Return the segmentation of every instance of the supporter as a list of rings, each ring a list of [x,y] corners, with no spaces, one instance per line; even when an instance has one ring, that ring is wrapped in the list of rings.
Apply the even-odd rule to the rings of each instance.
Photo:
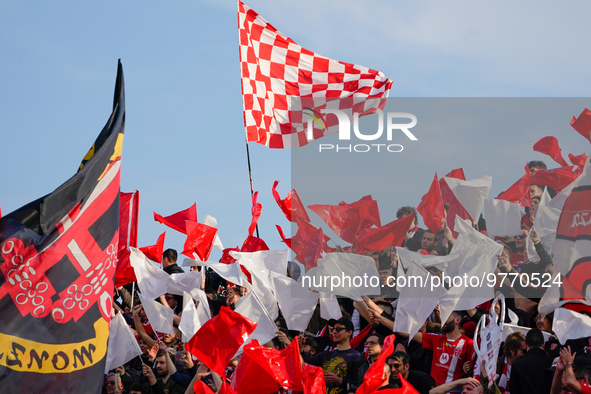
[[[463,368],[464,363],[471,360],[474,352],[473,344],[473,340],[467,337],[460,332],[460,323],[462,320],[462,314],[454,310],[441,328],[442,334],[423,333],[419,332],[413,338],[414,341],[421,343],[423,347],[433,351],[433,357],[431,367],[431,374],[437,385],[463,378],[467,376]],[[405,338],[407,335],[403,333],[397,333]]]
[[[323,367],[327,393],[334,394],[345,393],[352,389],[356,389],[360,384],[363,378],[359,373],[361,367],[367,364],[362,354],[351,348],[350,341],[353,330],[353,325],[349,319],[343,317],[337,320],[331,319],[329,322],[330,331],[332,339],[336,346],[336,349],[319,353],[312,358],[310,364]]]
[[[551,382],[552,376],[547,373],[548,368],[552,365],[553,359],[543,350],[544,338],[542,333],[538,328],[534,328],[527,332],[525,340],[527,351],[524,357],[514,362],[511,369],[510,378],[510,390],[511,394],[528,394],[535,393],[537,394],[550,393]]]
[[[433,233],[429,230],[424,230],[423,235],[421,243],[421,249],[426,251],[430,254],[433,254],[433,252],[439,240],[438,235]]]
[[[168,394],[183,394],[186,388],[184,388],[173,380],[171,377],[172,373],[177,373],[174,367],[171,374],[170,366],[175,364],[169,361],[172,356],[168,354],[168,352],[162,350],[158,352],[156,359],[155,366],[156,375],[152,369],[146,365],[143,366],[143,374],[147,377],[152,389],[153,394],[167,393]]]
[[[431,389],[435,387],[435,382],[431,376],[421,371],[410,369],[410,359],[408,354],[403,351],[395,351],[392,355],[387,358],[387,363],[391,368],[392,373],[390,379],[391,383],[393,384],[394,388],[398,388],[402,387],[400,380],[400,376],[410,383],[420,394],[428,394]]]
[[[524,357],[526,351],[525,342],[525,336],[521,333],[512,333],[506,337],[503,347],[503,355],[499,355],[497,366],[497,384],[502,394],[509,394],[510,390],[510,381],[512,365],[516,361]]]
[[[532,176],[537,170],[542,169],[547,169],[547,168],[546,164],[542,161],[533,160],[528,163],[528,168]]]
[[[402,246],[407,248],[412,251],[416,251],[420,249],[421,245],[422,238],[424,230],[418,227],[418,220],[415,215],[415,219],[411,225],[408,231]],[[400,219],[404,217],[414,213],[416,216],[417,212],[414,207],[404,206],[399,209],[396,214],[397,218]]]
[[[174,273],[184,273],[184,271],[181,267],[176,264],[178,256],[177,251],[169,248],[163,252],[162,263],[162,267],[164,271],[170,275]]]
[[[365,343],[365,347],[367,350],[367,356],[368,362],[370,366],[377,360],[382,350],[384,342],[384,337],[379,334],[372,334],[366,339]]]

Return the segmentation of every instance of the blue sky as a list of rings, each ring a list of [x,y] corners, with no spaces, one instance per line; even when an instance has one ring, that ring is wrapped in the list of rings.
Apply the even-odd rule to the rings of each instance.
[[[208,214],[217,218],[224,247],[236,246],[244,240],[250,220],[250,192],[246,159],[238,54],[237,10],[235,1],[106,1],[90,4],[71,1],[29,2],[6,0],[0,3],[0,142],[3,164],[0,176],[0,207],[5,214],[53,190],[74,173],[110,113],[118,57],[122,59],[126,83],[127,119],[122,168],[122,191],[140,190],[139,246],[154,244],[159,233],[167,231],[166,247],[182,249],[184,236],[153,221],[152,211],[168,216],[197,202],[198,218]],[[590,91],[588,38],[590,29],[587,19],[591,5],[581,0],[564,3],[541,1],[487,3],[467,1],[291,1],[255,0],[245,3],[297,43],[324,56],[381,70],[394,81],[391,97],[588,97]],[[416,205],[428,188],[434,172],[463,166],[469,180],[494,171],[492,196],[522,176],[524,162],[533,159],[551,160],[531,150],[533,143],[547,135],[556,135],[565,154],[589,152],[589,145],[568,126],[568,117],[561,128],[524,129],[518,126],[495,129],[496,136],[476,129],[469,139],[451,135],[448,139],[460,143],[447,145],[435,158],[432,147],[420,144],[396,159],[409,164],[403,178],[388,166],[375,175],[401,186],[406,191],[392,196],[391,206]],[[263,210],[260,222],[261,237],[273,248],[282,248],[274,224],[290,227],[270,195],[272,182],[279,179],[282,197],[290,190],[291,152],[250,144],[254,188],[259,191]],[[350,202],[370,193],[352,186],[340,197]],[[327,188],[347,182],[342,174],[329,173],[325,176]],[[465,152],[498,152],[497,163]],[[308,204],[338,203],[338,198],[333,201],[304,201]],[[394,211],[382,212],[383,219],[392,219]],[[583,108],[576,105],[569,115],[578,115]]]

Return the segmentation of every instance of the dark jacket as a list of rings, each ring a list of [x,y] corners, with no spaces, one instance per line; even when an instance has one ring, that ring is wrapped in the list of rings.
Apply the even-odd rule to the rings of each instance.
[[[515,362],[512,366],[510,378],[510,390],[511,394],[549,394],[551,389],[553,373],[548,371],[553,362],[553,358],[547,355],[543,349],[539,348],[534,348],[529,350],[523,358]]]

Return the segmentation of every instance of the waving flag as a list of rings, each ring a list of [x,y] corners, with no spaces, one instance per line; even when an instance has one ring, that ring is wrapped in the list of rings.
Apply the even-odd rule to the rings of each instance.
[[[112,115],[84,158],[77,173],[53,192],[26,205],[0,219],[0,267],[3,279],[0,285],[0,355],[1,374],[0,385],[5,392],[47,393],[52,392],[99,392],[103,381],[112,308],[113,281],[117,260],[119,213],[120,164],[125,116],[124,80],[122,66],[119,61]],[[34,181],[34,174],[29,174],[28,179]]]
[[[369,195],[363,197],[359,200],[350,204],[341,201],[338,205],[310,205],[308,208],[314,212],[341,238],[345,241],[353,244],[360,231],[373,225],[381,227],[380,217],[377,202]]]
[[[379,107],[383,109],[392,81],[386,78],[383,73],[364,67],[329,59],[299,46],[291,39],[281,33],[249,7],[238,1],[239,38],[244,115],[247,140],[265,145],[271,148],[287,148],[298,147],[308,144],[308,139],[303,124],[305,107],[313,107],[310,113],[318,115],[316,102],[332,100],[337,102],[340,110],[364,114],[373,112]],[[314,135],[309,137],[314,140],[335,132],[327,127],[326,121],[322,122],[315,116],[322,129],[314,128]]]
[[[197,222],[196,202],[192,206],[184,210],[168,216],[164,217],[154,212],[154,220],[159,222],[184,234],[187,234],[186,223],[188,221],[193,222]]]
[[[147,246],[138,249],[145,255],[145,257],[159,264],[162,262],[163,256],[163,251],[164,243],[166,232],[163,232],[158,238],[155,245]]]
[[[115,276],[115,288],[136,281],[134,272],[129,260],[130,251],[129,247],[137,247],[139,196],[139,192],[137,191],[130,193],[120,192],[120,209],[119,232],[119,236],[118,259]]]
[[[571,127],[572,127],[580,134],[585,138],[591,142],[591,110],[585,108],[582,112],[578,118],[573,117],[570,123]]]
[[[555,137],[551,136],[547,136],[542,138],[534,144],[533,149],[534,151],[539,152],[545,154],[549,156],[562,167],[569,166],[562,156],[558,141]]]
[[[423,217],[423,221],[430,231],[436,234],[442,229],[442,223],[445,219],[445,212],[440,188],[438,180],[437,174],[436,172],[431,186],[427,194],[423,195],[420,203],[416,208]]]
[[[505,191],[498,196],[497,199],[502,200],[508,201],[512,203],[517,203],[523,207],[527,206],[531,206],[530,196],[529,191],[531,176],[527,163],[525,166],[525,174],[516,182]]]
[[[272,193],[276,201],[284,214],[289,221],[293,222],[297,219],[307,222],[311,222],[305,207],[301,201],[295,189],[292,190],[285,198],[286,199],[281,199],[278,192],[277,192],[276,188],[280,181],[275,181],[272,188]]]

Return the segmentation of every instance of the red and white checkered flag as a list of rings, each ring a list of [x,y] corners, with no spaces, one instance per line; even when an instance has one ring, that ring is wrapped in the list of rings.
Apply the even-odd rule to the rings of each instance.
[[[239,25],[241,71],[245,124],[247,140],[257,142],[271,148],[289,148],[302,146],[313,140],[335,133],[336,116],[332,116],[324,120],[318,110],[330,105],[351,115],[353,112],[361,115],[375,112],[378,108],[383,109],[392,81],[386,78],[382,72],[324,57],[299,46],[268,23],[254,11],[239,1],[238,21]],[[306,119],[314,128],[313,132],[308,132],[304,126]],[[309,119],[303,115],[310,115]]]

